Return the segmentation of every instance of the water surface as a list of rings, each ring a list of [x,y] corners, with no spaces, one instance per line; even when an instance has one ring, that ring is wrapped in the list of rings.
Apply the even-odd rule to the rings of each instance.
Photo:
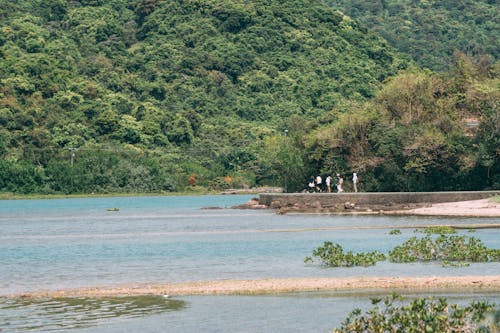
[[[235,210],[228,207],[246,202],[253,196],[223,196],[137,197],[87,198],[47,200],[0,200],[0,296],[34,291],[97,286],[111,286],[139,283],[159,283],[227,279],[251,279],[305,277],[465,275],[499,275],[499,263],[481,263],[463,267],[443,267],[439,264],[396,264],[382,262],[373,267],[331,269],[303,263],[303,259],[325,241],[340,243],[346,250],[387,252],[416,234],[412,225],[500,223],[499,219],[362,216],[296,215],[278,215],[266,210]],[[116,307],[98,300],[86,300],[77,305],[64,300],[46,300],[40,303],[13,304],[7,299],[0,300],[0,328],[7,322],[12,331],[24,331],[36,326],[32,331],[69,330],[95,332],[136,332],[140,326],[144,332],[155,332],[164,327],[170,327],[171,331],[188,332],[204,328],[208,331],[218,331],[219,324],[230,325],[232,332],[275,331],[269,328],[290,327],[292,331],[311,331],[311,324],[321,331],[330,329],[335,312],[342,313],[342,318],[357,304],[369,304],[366,297],[328,297],[306,294],[283,296],[237,296],[185,297],[174,300],[183,305],[175,308],[154,304],[137,308],[129,305],[133,300],[121,300]],[[500,229],[483,229],[471,233],[464,229],[458,233],[479,238],[489,247],[500,248]],[[70,320],[78,316],[92,319],[83,324]],[[401,228],[401,235],[389,235],[392,228]],[[224,209],[203,209],[203,207],[219,207]],[[484,296],[471,295],[472,300]],[[28,315],[32,309],[36,316]],[[499,295],[490,295],[495,300]]]

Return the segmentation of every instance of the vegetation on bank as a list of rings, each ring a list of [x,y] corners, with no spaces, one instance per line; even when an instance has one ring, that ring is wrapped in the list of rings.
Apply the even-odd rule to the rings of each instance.
[[[441,232],[449,232],[448,228],[442,229],[433,229],[426,231],[427,235],[421,238],[413,237],[389,251],[387,256],[379,251],[375,251],[366,253],[354,253],[351,251],[344,253],[341,245],[330,242],[326,242],[313,251],[312,257],[305,257],[304,262],[313,262],[315,257],[322,265],[333,267],[371,266],[388,258],[390,262],[397,263],[428,262],[439,262],[445,265],[467,265],[474,262],[500,262],[500,249],[489,249],[479,239],[472,237],[453,235],[447,235]],[[435,238],[430,234],[437,231],[440,230],[440,235]],[[396,231],[390,234],[398,234]]]
[[[353,310],[339,328],[335,328],[333,332],[339,333],[346,332],[406,332],[410,333],[453,332],[497,332],[500,327],[500,311],[496,305],[488,302],[473,302],[465,306],[461,306],[457,304],[450,304],[445,298],[433,299],[419,298],[406,302],[398,294],[382,299],[372,299],[373,307],[363,315],[360,309]]]
[[[345,188],[349,190],[348,175],[357,170],[363,191],[475,190],[500,188],[498,88],[498,65],[456,52],[450,71],[438,74],[412,66],[407,58],[374,33],[369,33],[354,20],[319,1],[197,1],[123,0],[101,1],[0,1],[0,192],[54,194],[119,193],[159,193],[183,191],[211,191],[267,185],[284,186],[290,191],[302,190],[311,175],[342,173],[346,181]]]

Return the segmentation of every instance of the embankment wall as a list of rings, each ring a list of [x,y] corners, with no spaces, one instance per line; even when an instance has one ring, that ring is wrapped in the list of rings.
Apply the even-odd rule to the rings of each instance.
[[[385,205],[386,206],[397,205],[426,204],[475,200],[485,199],[493,196],[500,195],[500,191],[461,191],[457,192],[388,192],[366,193],[266,193],[259,194],[259,204],[268,206],[273,208],[288,207],[296,205],[303,206],[315,205],[319,203],[322,207],[332,207],[349,202],[361,206]]]

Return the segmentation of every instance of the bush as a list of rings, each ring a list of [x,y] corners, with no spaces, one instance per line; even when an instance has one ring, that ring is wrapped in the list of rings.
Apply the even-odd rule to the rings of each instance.
[[[370,266],[375,265],[378,261],[382,261],[386,259],[385,255],[377,251],[366,253],[354,253],[350,251],[344,254],[341,245],[330,242],[324,242],[324,244],[313,251],[313,256],[319,258],[320,262],[325,265],[331,267],[335,267]],[[304,261],[307,262],[311,262],[314,260],[310,257],[306,257]]]
[[[334,329],[334,333],[353,332],[405,332],[409,333],[426,332],[499,332],[498,309],[493,316],[496,305],[485,302],[473,302],[469,305],[464,307],[454,304],[448,304],[447,299],[429,300],[422,298],[418,298],[405,305],[395,303],[402,300],[400,296],[394,295],[384,299],[383,306],[378,306],[382,299],[372,299],[374,307],[365,314],[361,316],[361,310],[357,309],[351,312],[339,328]],[[490,313],[493,319],[485,320]]]
[[[478,239],[473,237],[459,236],[453,236],[441,235],[434,239],[429,235],[419,239],[416,236],[411,238],[400,246],[396,246],[393,250],[389,252],[389,258],[391,262],[402,263],[421,261],[463,262],[491,262],[500,260],[500,249],[489,249]]]

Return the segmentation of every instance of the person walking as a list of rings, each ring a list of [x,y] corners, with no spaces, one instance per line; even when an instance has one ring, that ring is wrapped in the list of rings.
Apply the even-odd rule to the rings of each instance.
[[[314,176],[311,176],[311,178],[308,184],[308,191],[309,193],[313,193],[315,188],[315,181]]]
[[[322,190],[322,178],[319,174],[316,178],[316,188],[317,192],[321,192]]]
[[[355,192],[358,192],[357,186],[358,182],[357,172],[356,174],[354,171],[352,178],[354,189]]]
[[[343,192],[343,187],[342,189],[343,182],[343,178],[339,175],[341,174],[337,174],[337,192],[339,193]]]
[[[326,178],[325,182],[327,191],[329,194],[331,191],[331,184],[332,178],[329,174]]]

